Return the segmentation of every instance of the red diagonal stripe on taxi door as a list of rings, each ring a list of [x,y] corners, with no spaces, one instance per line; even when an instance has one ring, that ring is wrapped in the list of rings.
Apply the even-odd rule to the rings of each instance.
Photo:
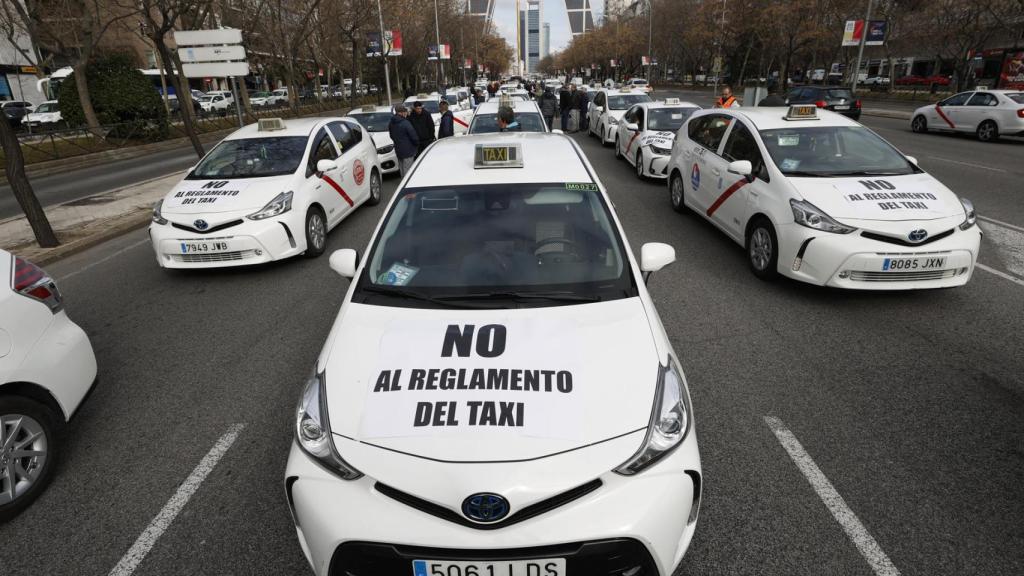
[[[711,206],[707,209],[706,214],[709,217],[734,193],[745,185],[749,183],[746,178],[742,178],[725,190]]]
[[[631,149],[631,147],[633,143],[637,138],[640,134],[640,132],[638,131],[634,133],[634,134],[627,145],[626,155],[628,156]]]
[[[463,126],[468,128],[469,126],[468,124],[461,120],[457,117],[453,115],[453,120]]]
[[[940,106],[937,103],[935,106],[936,111],[941,118],[949,125],[951,129],[955,129],[955,125],[950,119],[942,110]]]
[[[320,177],[338,192],[343,198],[350,206],[354,206],[354,202],[347,194],[338,183],[325,174]]]

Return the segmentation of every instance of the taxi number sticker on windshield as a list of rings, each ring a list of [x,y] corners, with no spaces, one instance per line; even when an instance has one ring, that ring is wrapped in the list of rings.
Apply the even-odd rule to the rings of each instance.
[[[590,191],[595,192],[599,191],[597,184],[593,183],[566,183],[564,188],[568,190],[579,191]]]
[[[180,245],[182,254],[201,253],[213,253],[228,251],[228,242],[182,242]]]
[[[419,268],[396,262],[387,270],[378,276],[378,283],[387,285],[398,286],[405,286],[409,283],[419,270]]]
[[[566,562],[564,558],[556,559],[540,559],[520,561],[467,562],[461,561],[413,560],[413,576],[566,576]]]
[[[891,272],[922,270],[930,270],[943,269],[946,261],[946,257],[931,257],[927,258],[903,258],[895,259],[885,258],[882,264],[882,271]]]

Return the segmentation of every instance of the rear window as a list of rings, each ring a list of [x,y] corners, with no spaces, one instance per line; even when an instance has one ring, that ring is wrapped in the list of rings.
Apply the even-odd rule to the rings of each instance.
[[[546,132],[547,128],[541,115],[534,113],[515,113],[515,119],[519,124],[519,128],[514,128],[513,131],[530,132]],[[497,122],[497,114],[476,114],[469,131],[470,134],[492,133],[499,132],[499,128]]]
[[[845,99],[852,100],[853,96],[849,89],[829,89],[827,92],[827,97],[830,99]]]
[[[1020,104],[1024,104],[1024,92],[1020,92],[1016,93],[1006,93],[1005,96],[1010,99],[1016,103]]]

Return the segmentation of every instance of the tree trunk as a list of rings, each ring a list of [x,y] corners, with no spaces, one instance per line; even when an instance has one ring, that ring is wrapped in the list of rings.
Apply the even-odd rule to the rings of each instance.
[[[205,151],[196,131],[195,116],[190,89],[187,80],[183,80],[174,68],[181,70],[180,62],[176,54],[172,54],[165,41],[163,36],[151,38],[160,53],[166,74],[170,78],[179,102],[179,108],[182,118],[184,130],[199,158],[205,156]]]
[[[42,248],[56,247],[59,243],[25,173],[24,160],[16,135],[8,122],[0,121],[0,142],[6,159],[5,168],[7,180],[33,231],[36,241]]]
[[[99,138],[103,136],[99,121],[91,101],[87,75],[87,62],[81,61],[73,66],[74,72],[74,78],[81,106],[89,131]]]

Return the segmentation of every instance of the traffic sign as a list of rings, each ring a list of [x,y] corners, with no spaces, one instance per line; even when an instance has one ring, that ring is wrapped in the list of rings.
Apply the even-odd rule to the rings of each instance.
[[[174,39],[177,46],[192,46],[222,44],[242,44],[242,34],[240,29],[214,29],[212,30],[201,30],[179,31],[174,31]]]

